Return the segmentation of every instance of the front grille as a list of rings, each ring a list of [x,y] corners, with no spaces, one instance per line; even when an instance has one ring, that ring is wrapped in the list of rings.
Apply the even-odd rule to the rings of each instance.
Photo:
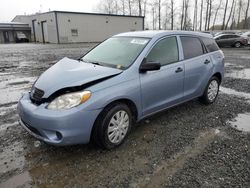
[[[32,101],[32,102],[37,103],[41,103],[43,95],[44,95],[44,91],[39,89],[35,87],[33,88],[32,89],[30,95],[30,97]]]

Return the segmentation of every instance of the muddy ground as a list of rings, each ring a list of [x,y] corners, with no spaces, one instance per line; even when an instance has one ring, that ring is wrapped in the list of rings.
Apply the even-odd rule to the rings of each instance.
[[[127,140],[122,146],[112,151],[104,151],[91,145],[83,145],[64,147],[53,147],[37,141],[19,126],[16,108],[17,101],[23,92],[29,91],[32,83],[46,69],[65,56],[75,58],[86,52],[93,44],[53,45],[31,44],[9,44],[0,46],[0,183],[0,187],[115,187],[250,187],[250,133],[248,133],[250,125],[250,48],[235,49],[231,48],[223,49],[226,59],[226,76],[221,88],[220,94],[217,101],[209,106],[205,106],[194,100],[155,115],[137,124],[132,131]]]

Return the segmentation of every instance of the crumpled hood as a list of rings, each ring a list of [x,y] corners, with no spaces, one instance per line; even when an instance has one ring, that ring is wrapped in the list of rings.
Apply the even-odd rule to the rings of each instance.
[[[122,70],[91,64],[67,58],[64,58],[43,73],[36,82],[34,86],[39,89],[44,91],[43,99],[48,97],[52,94],[60,89],[77,86],[81,86],[90,82],[101,79],[118,74],[122,72]]]

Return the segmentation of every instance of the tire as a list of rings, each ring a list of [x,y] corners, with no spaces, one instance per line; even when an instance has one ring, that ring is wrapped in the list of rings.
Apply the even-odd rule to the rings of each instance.
[[[237,48],[239,48],[243,45],[239,42],[237,42],[233,45]]]
[[[202,96],[199,99],[202,103],[208,105],[214,103],[218,95],[219,91],[220,82],[218,78],[214,76],[209,80],[209,81]]]
[[[94,144],[104,149],[108,149],[109,150],[114,148],[117,147],[123,143],[131,129],[132,123],[133,120],[131,111],[127,105],[122,103],[114,103],[114,104],[107,106],[101,113],[98,117],[93,128],[91,139]],[[123,124],[119,124],[119,117],[124,117],[121,122],[125,122]],[[116,140],[113,136],[113,135],[118,136]],[[114,139],[112,140],[113,137]]]

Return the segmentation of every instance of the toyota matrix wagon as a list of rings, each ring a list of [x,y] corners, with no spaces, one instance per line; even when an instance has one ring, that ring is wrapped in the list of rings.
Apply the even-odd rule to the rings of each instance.
[[[120,145],[126,138],[133,124],[155,113],[196,98],[206,104],[211,104],[216,100],[224,73],[224,56],[211,35],[196,32],[174,31],[142,31],[118,34],[101,43],[78,60],[64,58],[43,73],[34,83],[30,92],[23,95],[18,104],[18,111],[20,118],[20,124],[32,135],[38,139],[53,145],[61,145],[84,144],[92,141],[103,148],[111,149]]]

